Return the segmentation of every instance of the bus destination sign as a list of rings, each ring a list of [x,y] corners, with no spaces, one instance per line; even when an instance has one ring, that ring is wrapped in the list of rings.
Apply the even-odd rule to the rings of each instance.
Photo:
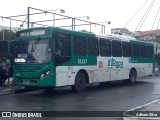
[[[16,36],[18,37],[22,37],[35,36],[46,35],[50,34],[49,33],[48,29],[34,29],[32,30],[26,30],[17,32]]]

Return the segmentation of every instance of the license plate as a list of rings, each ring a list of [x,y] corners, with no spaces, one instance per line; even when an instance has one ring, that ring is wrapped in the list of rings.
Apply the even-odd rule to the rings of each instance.
[[[23,81],[23,84],[29,84],[29,81]]]

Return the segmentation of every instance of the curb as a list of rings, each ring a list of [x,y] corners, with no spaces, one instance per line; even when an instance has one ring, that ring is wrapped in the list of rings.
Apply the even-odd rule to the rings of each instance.
[[[29,89],[22,87],[7,87],[9,88],[4,88],[0,89],[0,95],[4,95],[8,94],[19,93],[32,91],[36,91],[33,89]]]
[[[12,94],[17,92],[18,91],[23,91],[25,89],[22,87],[14,87],[10,86],[6,86],[2,88],[0,88],[0,95]]]
[[[8,89],[0,90],[0,95],[11,94],[11,93],[15,93],[15,89],[7,88]]]

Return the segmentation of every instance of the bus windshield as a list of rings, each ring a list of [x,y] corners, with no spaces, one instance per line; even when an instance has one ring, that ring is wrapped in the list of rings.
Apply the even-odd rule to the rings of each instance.
[[[51,61],[51,47],[50,40],[48,39],[43,39],[37,38],[39,39],[28,40],[24,40],[16,41],[12,43],[10,51],[14,57],[14,62],[17,63],[35,64],[42,63],[46,63]]]

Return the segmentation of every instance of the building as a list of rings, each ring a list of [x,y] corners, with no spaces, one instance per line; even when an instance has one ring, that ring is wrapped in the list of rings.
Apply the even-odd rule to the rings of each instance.
[[[132,36],[132,32],[125,28],[112,28],[111,30],[111,34],[116,34],[120,35],[129,36],[131,37]]]
[[[143,31],[135,31],[140,34],[137,35],[138,40],[139,39],[145,41],[151,41],[160,42],[157,38],[158,38],[159,35],[160,37],[160,29],[156,29],[158,30]]]
[[[147,31],[138,31],[132,32],[125,28],[112,28],[111,31],[112,34],[116,34],[121,35],[133,37],[137,38],[138,40],[145,41],[153,42],[155,45],[155,53],[158,53],[156,54],[160,53],[160,29]]]
[[[155,48],[156,50],[155,51],[158,55],[160,52],[160,29],[156,29],[158,30],[143,31],[136,31],[136,33],[138,33],[136,37],[138,37],[136,38],[143,41],[147,41],[152,42],[155,44]]]

